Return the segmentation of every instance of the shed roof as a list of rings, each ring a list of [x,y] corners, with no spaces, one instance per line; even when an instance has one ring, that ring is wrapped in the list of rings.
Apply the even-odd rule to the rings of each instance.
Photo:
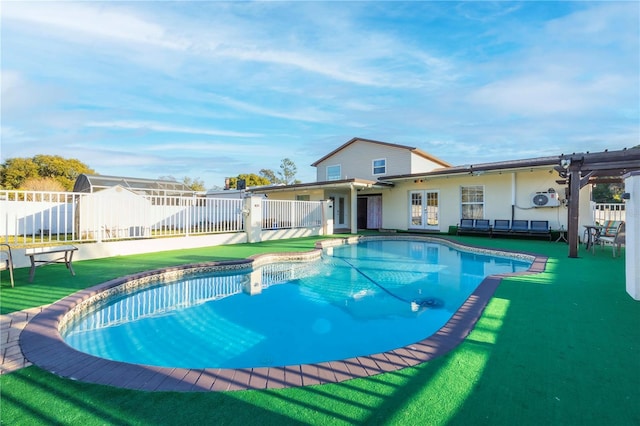
[[[531,168],[548,167],[552,167],[559,164],[560,156],[549,156],[547,157],[542,157],[486,163],[470,164],[438,169],[428,172],[388,176],[381,177],[380,181],[397,181],[416,178],[425,177],[447,176],[469,174],[483,172],[496,172],[512,170],[518,170]]]
[[[80,174],[76,180],[74,185],[73,192],[94,192],[113,187],[119,185],[131,191],[138,193],[157,195],[191,195],[196,193],[184,184],[176,181],[156,179],[150,179],[115,176],[96,175]]]

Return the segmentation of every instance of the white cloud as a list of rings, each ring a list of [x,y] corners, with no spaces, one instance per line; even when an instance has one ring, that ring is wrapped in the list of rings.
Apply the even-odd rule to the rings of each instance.
[[[468,98],[472,105],[489,108],[497,113],[521,115],[527,117],[551,116],[556,115],[582,117],[600,114],[604,117],[609,117],[616,105],[625,104],[637,98],[640,69],[638,61],[639,40],[628,35],[634,33],[638,36],[637,5],[605,3],[569,14],[551,21],[538,32],[523,32],[517,35],[523,47],[500,57],[499,61],[483,66],[487,76],[494,76],[492,80],[470,90]],[[636,18],[628,18],[635,13]]]
[[[257,133],[230,131],[214,129],[207,129],[169,125],[154,122],[136,121],[131,121],[119,120],[121,121],[89,122],[85,125],[88,127],[99,127],[112,129],[145,130],[166,133],[180,133],[200,135],[237,137],[257,137],[262,136]]]
[[[118,54],[118,50],[108,44],[120,45],[121,53],[136,61],[162,69],[170,68],[170,63],[187,61],[194,56],[220,64],[231,59],[246,64],[264,63],[280,67],[279,72],[305,71],[337,81],[375,87],[418,87],[432,84],[439,79],[450,75],[451,67],[444,58],[439,58],[407,44],[405,40],[394,38],[370,28],[363,34],[359,34],[350,21],[336,23],[326,30],[337,28],[338,34],[322,34],[327,39],[302,40],[298,37],[279,36],[280,28],[269,20],[233,19],[233,26],[224,20],[227,15],[213,16],[206,20],[191,22],[193,28],[180,27],[191,23],[183,16],[161,23],[160,16],[153,15],[151,7],[144,16],[142,10],[129,9],[117,3],[109,5],[71,2],[63,4],[26,2],[9,4],[2,19],[17,21],[47,29],[54,38],[65,38],[77,44],[84,44],[95,48],[97,43],[112,54]],[[170,59],[163,55],[162,50],[172,51],[177,55]],[[137,47],[140,56],[131,56],[129,52]],[[161,49],[153,55],[149,49]],[[398,79],[398,73],[405,74]],[[348,15],[345,20],[354,18]],[[298,32],[307,30],[298,28]],[[295,5],[299,8],[306,5]]]
[[[7,118],[12,117],[23,112],[33,115],[34,109],[51,104],[61,97],[62,93],[60,89],[50,85],[36,83],[30,80],[21,72],[9,69],[3,69],[1,72],[1,88],[2,110],[3,118]]]
[[[606,98],[621,88],[619,79],[614,76],[608,77],[603,77],[591,82],[582,82],[560,78],[548,75],[523,75],[489,84],[478,89],[470,94],[469,99],[474,103],[491,107],[504,113],[515,114],[527,116],[552,115],[560,113],[575,115],[609,103]]]
[[[289,111],[285,112],[279,110],[273,107],[264,107],[223,96],[209,95],[208,99],[234,109],[259,115],[290,120],[313,122],[318,123],[329,122],[337,119],[338,115],[334,113],[330,113],[308,106],[299,108],[294,112]]]
[[[112,3],[107,7],[101,3],[97,4],[72,2],[57,3],[51,2],[8,2],[3,5],[3,19],[20,21],[29,25],[38,25],[55,28],[55,34],[73,38],[78,42],[90,43],[92,37],[116,40],[122,43],[138,43],[172,49],[184,49],[189,45],[178,39],[167,34],[166,29],[159,25],[142,18],[117,6]]]

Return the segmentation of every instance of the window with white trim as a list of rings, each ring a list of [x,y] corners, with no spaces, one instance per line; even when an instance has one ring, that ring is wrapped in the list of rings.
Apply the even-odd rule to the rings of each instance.
[[[386,159],[382,158],[384,159],[377,159],[373,160],[372,165],[372,171],[373,175],[379,175],[386,174]]]
[[[477,186],[465,186],[461,187],[461,218],[466,219],[484,219],[484,187],[480,185]]]
[[[327,166],[326,172],[327,174],[327,181],[336,180],[340,180],[341,178],[341,165],[334,165],[332,166]]]

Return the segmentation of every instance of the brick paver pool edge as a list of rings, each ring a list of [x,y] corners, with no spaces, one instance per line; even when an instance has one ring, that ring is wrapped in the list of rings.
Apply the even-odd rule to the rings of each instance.
[[[310,252],[305,254],[285,253],[256,256],[245,261],[223,262],[214,262],[170,268],[137,274],[109,281],[71,295],[45,308],[29,321],[20,335],[19,343],[27,363],[31,363],[62,377],[80,381],[146,391],[225,391],[255,389],[268,389],[334,383],[360,377],[366,377],[414,366],[446,354],[460,344],[472,330],[501,281],[503,277],[544,272],[548,257],[525,253],[520,254],[533,259],[531,267],[524,272],[486,277],[448,322],[434,334],[416,343],[382,353],[314,364],[238,369],[207,368],[203,369],[170,368],[140,365],[108,360],[77,351],[66,344],[59,332],[60,323],[67,314],[82,302],[103,292],[130,282],[166,272],[192,268],[242,266],[314,254]],[[516,253],[464,245],[436,237],[405,237],[392,238],[431,240],[469,250],[476,250],[491,254],[518,254]],[[341,243],[350,243],[370,237],[352,237]]]

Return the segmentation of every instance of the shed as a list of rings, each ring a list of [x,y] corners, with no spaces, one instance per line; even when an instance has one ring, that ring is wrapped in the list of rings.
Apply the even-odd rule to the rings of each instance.
[[[94,238],[98,240],[118,238],[124,238],[150,236],[150,230],[156,220],[151,216],[151,202],[144,196],[133,192],[117,184],[116,186],[82,197],[77,204],[76,225],[76,232],[84,238]]]

